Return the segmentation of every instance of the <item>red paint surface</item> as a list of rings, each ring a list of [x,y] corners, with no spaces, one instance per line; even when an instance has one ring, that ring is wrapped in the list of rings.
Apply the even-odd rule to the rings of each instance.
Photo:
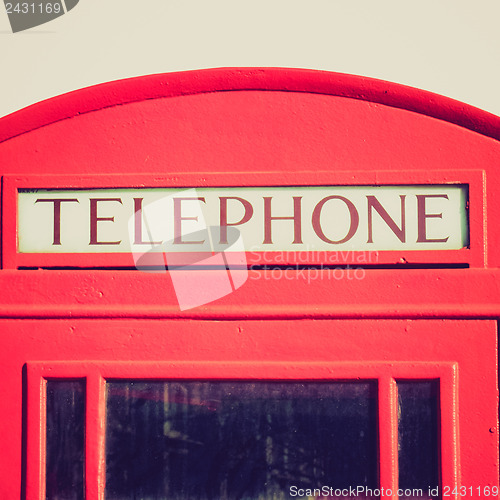
[[[371,79],[311,71],[246,69],[201,71],[139,78],[89,88],[41,103],[0,120],[0,160],[2,180],[2,269],[0,273],[0,374],[2,379],[4,411],[0,420],[0,498],[40,498],[43,433],[41,376],[88,376],[87,499],[102,498],[103,376],[309,378],[365,375],[380,380],[381,483],[394,486],[397,475],[394,378],[442,377],[442,481],[471,486],[498,485],[498,405],[496,321],[500,315],[500,205],[496,202],[500,185],[500,118],[443,97]],[[22,187],[95,187],[368,184],[436,184],[449,182],[470,184],[471,248],[446,252],[384,252],[380,264],[402,264],[396,269],[365,269],[362,279],[336,278],[313,269],[294,272],[252,270],[248,281],[234,293],[197,309],[180,312],[169,275],[133,271],[16,269],[20,266],[93,266],[90,256],[18,256],[16,249],[16,189]],[[425,268],[456,263],[470,266],[462,269]],[[104,265],[124,265],[111,256],[104,257]],[[421,269],[405,269],[405,262],[421,264]]]

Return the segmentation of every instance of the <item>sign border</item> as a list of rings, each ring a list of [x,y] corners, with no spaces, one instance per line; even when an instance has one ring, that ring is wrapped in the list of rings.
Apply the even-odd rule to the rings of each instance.
[[[17,211],[18,189],[76,189],[151,188],[197,188],[274,186],[340,186],[413,185],[466,184],[469,191],[469,247],[457,250],[378,250],[376,262],[359,265],[368,251],[349,252],[341,264],[336,261],[335,266],[378,267],[411,265],[421,267],[451,266],[460,267],[486,267],[485,174],[484,170],[430,170],[429,172],[415,171],[368,171],[360,172],[338,171],[303,171],[286,174],[282,172],[235,172],[224,174],[224,186],[220,186],[220,175],[216,173],[194,173],[102,175],[83,176],[67,175],[32,175],[26,176],[6,175],[3,179],[2,217],[4,230],[2,237],[3,269],[36,268],[68,268],[135,269],[132,254],[106,253],[19,253],[17,249]],[[283,261],[283,252],[252,252],[252,267],[303,265],[310,266],[325,265],[324,260],[313,257],[305,263],[303,257],[304,252],[287,252],[287,261]],[[332,257],[331,263],[339,251],[326,252],[310,252]]]

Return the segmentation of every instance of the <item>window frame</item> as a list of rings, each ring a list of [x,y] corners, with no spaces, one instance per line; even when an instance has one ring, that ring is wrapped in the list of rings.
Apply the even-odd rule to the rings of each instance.
[[[238,380],[242,381],[261,380],[300,381],[373,380],[377,382],[378,398],[379,485],[383,490],[391,489],[395,500],[398,486],[398,405],[396,384],[398,380],[439,380],[440,434],[440,484],[450,486],[451,490],[459,486],[458,467],[459,454],[458,445],[458,363],[454,362],[313,362],[209,362],[167,361],[156,362],[96,361],[65,361],[27,363],[28,390],[27,483],[27,498],[45,499],[46,380],[55,379],[84,379],[86,383],[85,450],[85,498],[104,498],[105,478],[106,381],[134,379],[143,380]]]

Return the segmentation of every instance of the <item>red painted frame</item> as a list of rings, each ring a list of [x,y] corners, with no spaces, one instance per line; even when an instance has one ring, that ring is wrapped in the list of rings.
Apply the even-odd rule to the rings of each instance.
[[[458,250],[365,251],[347,252],[347,257],[343,259],[342,265],[357,265],[359,258],[368,253],[373,254],[374,261],[369,267],[391,264],[461,264],[470,267],[484,267],[486,263],[485,208],[484,171],[402,172],[393,171],[371,172],[358,172],[354,179],[350,172],[327,171],[316,171],[313,177],[310,172],[294,172],[293,184],[279,172],[252,173],[243,177],[239,174],[224,174],[224,187],[280,186],[393,185],[416,185],[463,184],[469,187],[469,229],[470,239],[469,248]],[[160,188],[177,187],[181,188],[216,187],[220,185],[220,176],[212,173],[197,174],[181,172],[168,177],[156,175],[107,175],[85,176],[4,176],[3,195],[3,220],[5,230],[3,234],[3,265],[7,270],[22,267],[125,267],[134,268],[132,254],[108,253],[81,254],[51,253],[22,254],[17,252],[17,192],[22,189],[77,189],[108,188]],[[318,257],[334,258],[338,252],[309,252],[310,257],[303,259],[304,252],[286,252],[287,261],[283,261],[282,252],[251,252],[253,266],[278,264],[283,265],[324,265],[325,261]]]
[[[500,156],[500,118],[435,94],[372,79],[314,71],[267,69],[225,69],[150,76],[96,86],[40,103],[0,120],[0,153],[9,152],[2,164],[2,269],[0,273],[0,328],[2,335],[0,374],[10,411],[0,419],[3,452],[0,456],[0,496],[8,499],[26,495],[27,500],[40,500],[43,464],[43,383],[50,377],[84,377],[88,384],[87,499],[101,499],[103,470],[102,453],[103,435],[103,384],[106,377],[177,377],[332,378],[337,373],[358,378],[360,373],[380,380],[381,416],[390,423],[380,435],[380,445],[386,456],[380,465],[383,484],[395,484],[395,377],[440,377],[449,391],[442,395],[442,409],[451,434],[443,435],[443,463],[450,483],[471,486],[474,481],[498,486],[498,402],[496,321],[500,318],[500,233],[495,222],[500,219],[500,205],[495,202],[500,181],[497,167]],[[440,252],[384,252],[378,263],[396,266],[403,257],[418,269],[367,269],[360,281],[319,276],[316,269],[302,270],[291,277],[271,270],[250,270],[248,282],[234,293],[193,310],[180,311],[168,275],[104,270],[19,270],[24,267],[93,266],[93,257],[18,255],[16,243],[16,190],[24,188],[67,188],[165,186],[405,184],[458,183],[469,184],[471,249]],[[115,164],[72,164],[74,175],[61,174],[61,165],[42,162],[44,175],[36,175],[40,128],[61,122],[78,123],[79,116],[154,99],[234,92],[249,91],[313,94],[364,101],[375,110],[393,108],[411,122],[418,114],[440,138],[463,138],[467,144],[464,163],[458,155],[446,156],[455,161],[439,162],[441,142],[429,165],[422,160],[414,171],[412,163],[380,163],[389,170],[371,171],[304,171],[280,165],[281,171],[239,172],[234,164],[224,165],[219,175],[201,171],[197,162],[187,163],[185,172],[159,172],[158,166],[141,175],[137,165],[127,164],[123,173]],[[102,265],[117,266],[117,255],[103,258]],[[26,386],[21,375],[25,366],[28,372]],[[446,265],[470,269],[440,269]],[[29,455],[22,456],[26,439]],[[261,255],[265,265],[272,256]],[[21,396],[28,389],[27,403]],[[401,174],[400,165],[409,169]]]
[[[378,386],[380,477],[380,487],[397,491],[398,485],[397,380],[439,379],[440,383],[441,431],[440,435],[441,483],[454,488],[459,485],[458,429],[456,425],[458,368],[457,363],[414,363],[410,366],[403,362],[395,363],[294,363],[291,367],[278,363],[191,363],[187,362],[135,363],[106,362],[100,363],[42,363],[28,363],[28,422],[41,422],[28,437],[28,460],[27,497],[39,500],[45,500],[45,395],[46,380],[69,378],[86,380],[86,465],[85,482],[86,498],[103,498],[105,482],[105,460],[104,456],[105,436],[105,393],[106,379],[138,379],[143,380],[158,379],[248,380],[261,379],[263,371],[269,380],[299,381],[304,380],[377,380]],[[394,494],[390,497],[395,500],[399,497]]]

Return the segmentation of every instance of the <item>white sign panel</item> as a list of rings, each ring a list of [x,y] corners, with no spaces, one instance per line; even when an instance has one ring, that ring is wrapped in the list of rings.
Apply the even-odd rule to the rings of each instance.
[[[142,251],[148,246],[152,251],[193,252],[209,250],[216,251],[219,244],[227,249],[229,235],[238,233],[237,239],[247,252],[288,251],[304,251],[431,250],[458,249],[468,246],[469,238],[467,203],[468,194],[467,185],[372,186],[319,186],[171,189],[20,190],[18,194],[18,252],[23,253],[122,253]]]

